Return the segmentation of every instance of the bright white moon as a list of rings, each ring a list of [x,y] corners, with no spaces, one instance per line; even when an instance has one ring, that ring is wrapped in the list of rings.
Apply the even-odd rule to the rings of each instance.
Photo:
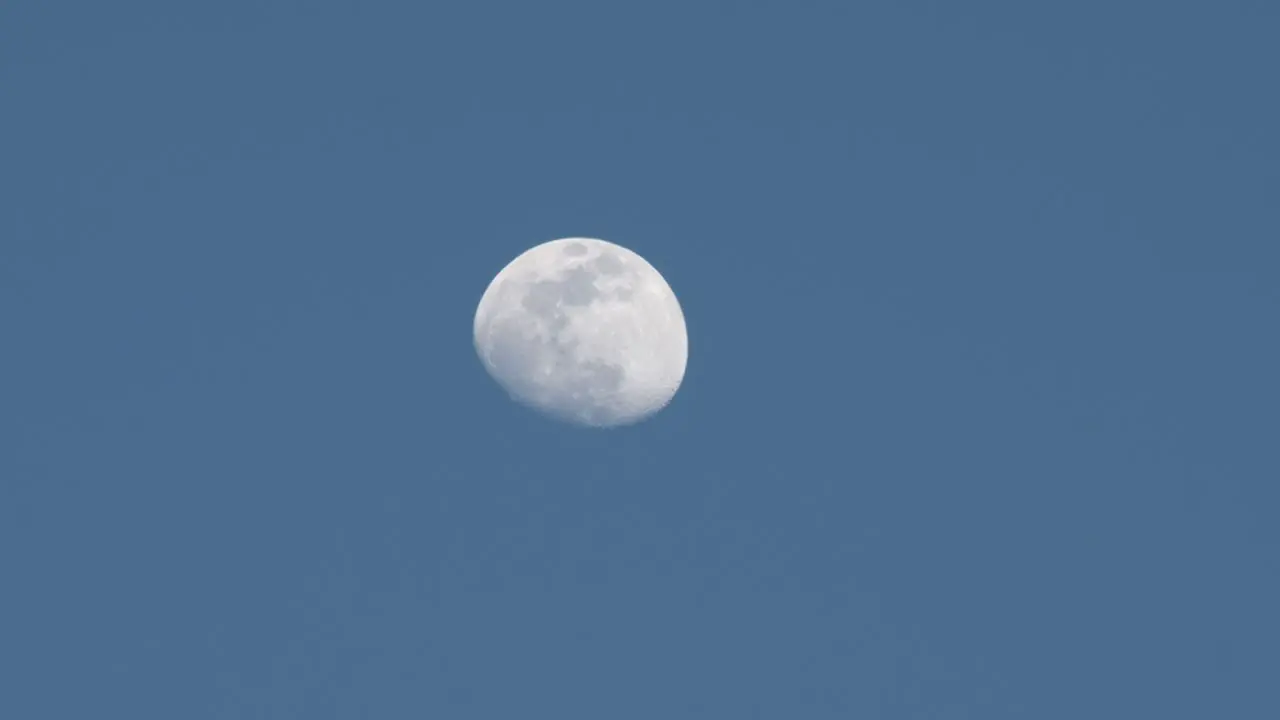
[[[565,238],[540,244],[515,258],[491,281],[478,306],[474,321],[474,343],[489,374],[518,401],[557,418],[584,425],[605,427],[636,423],[668,405],[682,381],[687,361],[688,340],[683,313],[672,289],[654,267],[633,251],[601,239]]]

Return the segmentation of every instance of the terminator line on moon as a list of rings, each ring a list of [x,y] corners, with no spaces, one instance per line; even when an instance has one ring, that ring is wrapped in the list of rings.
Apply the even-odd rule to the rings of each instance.
[[[483,294],[474,318],[474,345],[488,372],[515,400],[555,418],[582,425],[605,427],[641,422],[666,406],[679,388],[686,370],[688,347],[685,319],[674,292],[656,269],[634,251],[600,239],[574,237],[549,241],[525,251],[500,271]]]

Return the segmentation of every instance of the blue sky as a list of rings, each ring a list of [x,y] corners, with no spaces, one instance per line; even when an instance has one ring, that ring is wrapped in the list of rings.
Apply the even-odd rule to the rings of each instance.
[[[1280,718],[1280,566],[1278,433],[1280,105],[1274,86],[1278,10],[1265,3],[800,3],[18,2],[0,12],[0,715],[25,718],[884,718]],[[688,375],[673,404],[648,423],[610,432],[556,425],[510,401],[485,374],[470,343],[472,312],[491,277],[524,248],[571,234],[602,237],[639,251],[665,275],[681,299],[691,335]]]

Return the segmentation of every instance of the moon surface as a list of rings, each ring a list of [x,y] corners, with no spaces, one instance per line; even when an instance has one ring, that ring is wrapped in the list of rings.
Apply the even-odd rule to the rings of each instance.
[[[634,251],[601,239],[573,237],[549,241],[523,252],[498,273],[483,294],[474,318],[474,346],[488,372],[515,400],[558,419],[586,426],[605,427],[632,424],[655,414],[670,402],[683,380],[687,362],[688,344],[684,315],[673,291],[658,271]]]

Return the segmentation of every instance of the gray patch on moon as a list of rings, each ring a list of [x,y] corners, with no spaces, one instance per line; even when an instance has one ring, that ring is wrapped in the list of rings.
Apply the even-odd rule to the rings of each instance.
[[[625,376],[623,368],[593,361],[579,365],[575,359],[580,342],[565,336],[570,324],[568,308],[589,306],[602,297],[603,293],[595,285],[595,274],[582,266],[567,271],[562,279],[537,281],[531,285],[522,301],[523,308],[544,323],[545,333],[528,334],[521,336],[521,340],[501,348],[494,360],[496,364],[515,368],[536,358],[538,364],[559,368],[556,376],[563,376],[563,368],[580,367],[581,373],[572,373],[573,384],[589,388],[589,395],[593,397],[617,391],[622,385]],[[528,388],[537,394],[548,389],[540,386]],[[502,334],[510,339],[509,332]]]
[[[612,393],[620,389],[625,378],[625,370],[618,366],[598,361],[591,361],[583,365],[586,382],[592,389]]]
[[[604,252],[592,263],[593,267],[605,275],[619,275],[624,273],[627,268],[627,264],[618,254],[611,252]]]
[[[572,348],[560,349],[563,344],[561,337],[571,323],[565,308],[589,306],[603,295],[595,285],[594,276],[590,271],[580,267],[568,271],[563,279],[538,281],[531,285],[522,301],[522,305],[529,313],[545,322],[551,340],[563,354]]]
[[[559,296],[558,283],[548,282],[539,282],[532,285],[526,294],[521,303],[525,310],[537,317],[550,320],[557,313],[559,302]]]
[[[617,421],[620,415],[616,407],[616,400],[607,400],[617,397],[623,387],[625,380],[625,372],[622,367],[597,360],[590,360],[573,363],[572,359],[566,360],[573,368],[570,378],[566,378],[566,387],[573,387],[569,394],[577,400],[587,399],[591,401],[572,410],[563,410],[559,412],[564,416],[593,425],[608,424]]]
[[[532,313],[540,317],[549,318],[561,313],[559,309],[562,305],[577,306],[589,305],[602,295],[594,282],[594,276],[588,269],[576,268],[567,272],[565,279],[537,281],[533,284],[523,300],[524,307]]]
[[[561,284],[563,288],[562,297],[565,304],[576,306],[584,306],[589,305],[600,297],[600,292],[595,283],[595,274],[583,268],[577,268],[568,272],[568,277]]]

